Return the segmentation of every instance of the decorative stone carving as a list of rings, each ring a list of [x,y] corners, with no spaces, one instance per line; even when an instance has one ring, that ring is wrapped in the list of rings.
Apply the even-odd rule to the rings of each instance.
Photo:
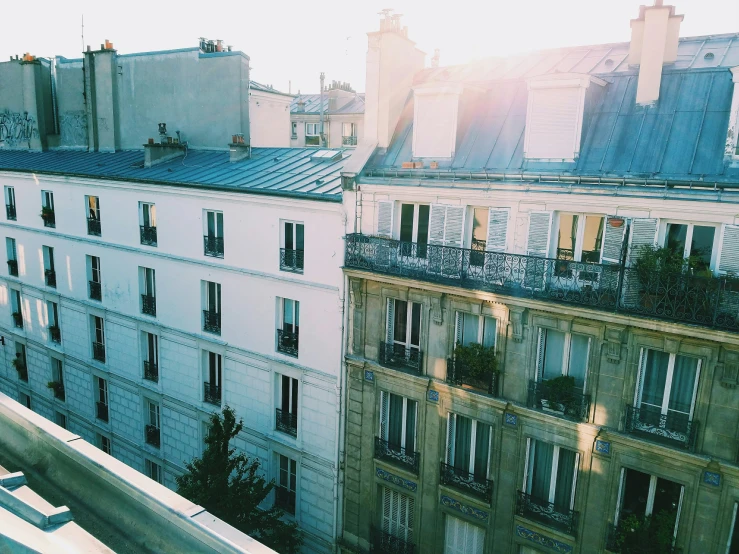
[[[350,287],[350,304],[356,308],[362,308],[362,281],[359,279],[349,279]]]
[[[605,335],[606,343],[606,358],[608,362],[616,364],[620,362],[621,358],[621,351],[625,328],[626,327],[614,326],[607,326]]]
[[[512,338],[514,342],[519,343],[523,341],[523,315],[525,308],[521,307],[509,307],[509,315],[512,332]]]
[[[675,338],[665,337],[664,340],[664,351],[671,354],[677,354],[680,346],[680,339]]]

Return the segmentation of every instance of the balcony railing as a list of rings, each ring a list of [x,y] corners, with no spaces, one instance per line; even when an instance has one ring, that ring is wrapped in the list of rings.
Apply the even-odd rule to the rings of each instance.
[[[601,264],[530,256],[409,242],[351,233],[346,238],[345,267],[405,277],[471,289],[489,291],[509,296],[531,298],[604,310],[735,331],[739,331],[739,280],[733,277],[701,277],[686,273],[656,272],[649,274],[617,264]]]
[[[624,529],[620,523],[618,526],[610,525],[607,527],[606,550],[610,552],[628,554],[681,554],[682,549],[677,548],[673,545],[666,545],[660,543],[667,537],[661,537],[654,540],[645,540],[643,534],[637,537],[631,537],[635,533],[630,529]]]
[[[491,371],[482,375],[475,375],[466,365],[455,359],[447,359],[447,375],[446,379],[448,383],[460,386],[465,385],[484,391],[493,396],[498,397],[498,371]]]
[[[101,301],[102,300],[101,287],[101,283],[94,281],[89,281],[89,295],[90,299]]]
[[[145,245],[157,246],[157,227],[153,226],[148,226],[140,225],[140,243]]]
[[[18,275],[18,264],[17,260],[7,260],[9,275],[17,277]]]
[[[105,363],[106,357],[105,347],[104,343],[94,341],[92,342],[93,354],[93,358],[100,362]]]
[[[87,217],[87,223],[88,235],[101,236],[101,223],[99,219],[95,218]]]
[[[342,145],[345,146],[356,146],[357,144],[357,137],[355,136],[343,136],[342,139]]]
[[[287,330],[278,329],[276,330],[277,338],[277,351],[286,355],[294,357],[298,357],[299,353],[299,333],[297,329],[294,333]]]
[[[275,486],[275,506],[287,513],[291,514],[295,514],[296,498],[296,491],[290,491],[287,487]]]
[[[297,432],[298,420],[297,415],[280,409],[276,409],[276,426],[277,430],[295,437],[297,436]]]
[[[16,206],[13,204],[6,204],[6,215],[8,220],[15,220],[17,219],[16,212]]]
[[[23,317],[22,313],[18,312],[13,312],[12,315],[13,321],[16,328],[23,328]]]
[[[477,497],[489,504],[492,499],[493,482],[485,478],[482,478],[466,471],[456,468],[450,464],[440,463],[440,483],[453,487]]]
[[[152,316],[156,317],[156,297],[152,295],[146,294],[141,294],[142,302],[142,313]]]
[[[639,408],[631,406],[626,406],[625,423],[625,431],[648,440],[694,452],[699,426],[699,422],[691,419],[687,414],[674,413],[670,414],[662,414],[658,411],[645,408]]]
[[[153,425],[147,424],[145,427],[145,437],[146,443],[154,447],[159,448],[160,446],[160,431],[159,427]]]
[[[412,541],[401,538],[378,528],[372,526],[371,533],[371,539],[370,552],[373,554],[416,554],[415,546]]]
[[[529,381],[527,403],[528,407],[547,412],[557,416],[579,421],[587,420],[590,408],[590,395],[584,394],[582,388],[573,388],[569,391],[563,392],[550,387],[549,381],[533,381]]]
[[[45,275],[45,282],[47,286],[54,288],[56,288],[56,275],[55,270],[51,269],[46,269],[44,273]]]
[[[221,331],[221,313],[219,312],[208,310],[203,310],[203,329],[204,331],[220,335]]]
[[[374,454],[376,459],[387,461],[391,462],[411,471],[418,475],[420,460],[420,453],[408,450],[404,447],[389,443],[389,442],[378,437],[375,437],[375,449]]]
[[[221,386],[213,384],[209,382],[204,382],[204,402],[215,405],[221,405]]]
[[[59,326],[56,325],[52,325],[48,327],[48,328],[51,340],[56,343],[59,344],[61,343],[61,334]]]
[[[53,392],[55,398],[61,401],[65,401],[65,391],[64,384],[59,381],[54,381],[49,383],[49,388],[51,388]]]
[[[217,237],[208,235],[204,235],[204,255],[214,257],[224,257],[224,241],[223,237]]]
[[[539,522],[549,527],[559,530],[572,536],[576,536],[578,513],[577,511],[557,507],[552,503],[534,497],[519,490],[516,505],[516,514],[523,517]]]
[[[155,363],[147,361],[143,361],[144,371],[144,379],[150,381],[154,382],[158,382],[158,365]]]
[[[418,375],[422,375],[422,352],[418,349],[400,344],[381,342],[379,346],[379,363],[384,366],[392,368],[407,370]]]
[[[96,402],[96,415],[97,419],[99,419],[103,421],[108,422],[109,419],[108,414],[108,404],[101,402]]]
[[[280,270],[298,273],[303,273],[304,267],[304,250],[289,249],[281,248],[280,251]]]

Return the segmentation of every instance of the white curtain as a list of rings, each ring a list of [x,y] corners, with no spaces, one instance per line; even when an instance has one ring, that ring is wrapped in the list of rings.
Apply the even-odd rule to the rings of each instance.
[[[575,378],[575,387],[584,388],[587,367],[589,344],[589,338],[585,336],[573,334],[571,337],[571,342],[568,375]]]
[[[641,408],[643,412],[648,412],[661,413],[668,369],[669,361],[669,353],[652,350],[647,350],[646,359],[642,381]]]
[[[679,412],[689,417],[693,398],[697,374],[698,360],[678,355],[676,357],[668,408],[668,412]]]
[[[531,470],[532,474],[529,494],[536,499],[544,501],[548,501],[551,481],[551,474],[553,458],[553,445],[536,440],[532,442]]]
[[[542,379],[545,380],[556,378],[562,375],[562,368],[564,352],[565,334],[561,332],[548,329],[543,331],[545,334],[543,357],[543,372]]]

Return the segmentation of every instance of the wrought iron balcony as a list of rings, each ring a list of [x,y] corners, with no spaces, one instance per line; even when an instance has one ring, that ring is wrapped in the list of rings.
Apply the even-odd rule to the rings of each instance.
[[[276,329],[277,337],[277,351],[286,355],[298,358],[299,353],[299,333],[297,329],[293,332],[281,329]]]
[[[476,375],[471,372],[469,368],[459,361],[454,359],[447,359],[447,375],[446,380],[448,383],[460,386],[465,385],[484,391],[493,396],[498,397],[498,379],[499,373],[496,371],[491,371],[486,374],[480,375]]]
[[[9,275],[17,277],[18,275],[18,264],[17,260],[7,260]]]
[[[590,395],[583,394],[583,388],[573,388],[568,391],[564,392],[551,387],[548,381],[535,381],[531,380],[528,386],[527,406],[539,410],[561,417],[577,421],[586,421],[588,417],[590,408]]]
[[[89,281],[89,295],[90,299],[101,301],[102,299],[101,286],[100,282],[93,281]]]
[[[508,296],[532,298],[608,311],[692,324],[739,332],[739,280],[735,277],[701,277],[686,273],[655,272],[648,274],[617,264],[601,264],[506,253],[486,252],[476,248],[470,249],[410,242],[350,233],[346,238],[345,267],[432,282],[469,289],[489,291]],[[595,259],[594,255],[586,252],[586,259]]]
[[[224,257],[224,241],[223,237],[217,237],[209,235],[204,235],[204,255],[214,257]]]
[[[16,328],[23,328],[23,317],[22,313],[18,312],[13,312],[12,315],[13,320]]]
[[[373,526],[371,529],[371,539],[370,552],[373,554],[416,554],[415,546],[412,541],[401,538]]]
[[[160,428],[153,425],[147,424],[145,427],[145,437],[146,443],[154,447],[159,448],[160,446]]]
[[[105,347],[104,343],[94,341],[92,342],[93,354],[93,358],[100,362],[105,363],[106,359],[106,354]]]
[[[51,340],[56,343],[59,344],[61,343],[61,334],[60,329],[58,325],[52,325],[48,327],[48,328]]]
[[[280,486],[275,486],[275,506],[287,513],[295,515],[296,495],[295,491],[290,491],[288,488]]]
[[[221,405],[221,386],[213,384],[209,382],[204,382],[204,402],[215,405]]]
[[[6,204],[6,215],[8,220],[15,220],[17,219],[16,212],[16,206],[13,204]]]
[[[422,375],[422,362],[423,354],[419,349],[407,347],[405,345],[399,344],[381,342],[379,346],[379,363],[384,366],[392,368],[406,370],[418,375]]]
[[[107,422],[109,421],[108,408],[107,403],[99,402],[99,400],[96,404],[96,415],[97,419]]]
[[[646,537],[641,534],[637,537],[631,529],[625,529],[620,522],[619,526],[611,525],[607,526],[606,546],[606,550],[613,553],[634,554],[682,554],[682,549],[674,547],[674,544],[667,545],[663,544],[665,537],[657,537],[656,540],[644,540]]]
[[[140,225],[140,243],[144,245],[157,246],[157,227],[153,226],[148,226]]]
[[[387,461],[398,465],[413,472],[418,475],[420,460],[420,452],[409,451],[405,448],[391,443],[378,437],[375,437],[375,447],[374,454],[376,459]]]
[[[531,520],[537,521],[549,527],[559,530],[572,536],[576,536],[578,517],[578,512],[560,507],[556,507],[553,503],[533,497],[521,491],[517,491],[516,514]]]
[[[47,286],[54,288],[56,288],[56,275],[55,270],[51,269],[46,269],[44,273],[45,275],[45,282]]]
[[[298,419],[297,415],[280,409],[276,409],[276,426],[277,430],[295,437],[297,436]]]
[[[96,218],[88,217],[87,222],[88,235],[101,236],[101,224],[100,220]]]
[[[219,312],[208,310],[203,310],[203,330],[211,333],[220,335],[221,331],[221,313]]]
[[[52,228],[56,227],[55,226],[55,214],[54,210],[43,208],[41,215],[44,222],[44,226]]]
[[[158,382],[158,365],[155,363],[147,361],[143,361],[144,371],[144,379],[150,381],[154,382]]]
[[[477,497],[489,504],[492,499],[493,482],[485,478],[482,478],[466,471],[456,468],[450,464],[440,463],[440,483],[453,487]]]
[[[141,294],[142,302],[142,313],[152,316],[156,317],[156,297],[152,295],[148,294]]]
[[[357,144],[357,137],[355,136],[343,136],[342,139],[342,145],[345,146],[356,146]]]
[[[691,420],[688,415],[675,413],[669,414],[662,414],[658,411],[645,408],[639,408],[632,406],[626,406],[625,423],[625,431],[641,438],[693,452],[695,448],[699,426],[699,421]]]
[[[64,384],[59,381],[54,381],[49,383],[49,388],[51,388],[53,392],[55,398],[61,401],[65,401],[65,391]]]
[[[281,248],[280,251],[280,270],[298,273],[303,273],[304,267],[304,250],[289,249]]]

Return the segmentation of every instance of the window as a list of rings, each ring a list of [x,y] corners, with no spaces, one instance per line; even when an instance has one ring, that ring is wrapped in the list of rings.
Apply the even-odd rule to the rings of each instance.
[[[536,439],[529,439],[527,446],[527,453],[524,483],[524,489],[529,498],[529,502],[534,505],[545,508],[549,507],[549,513],[569,514],[574,507],[577,473],[580,453]]]
[[[89,290],[89,298],[95,300],[102,301],[101,274],[101,264],[100,257],[88,255],[86,257],[88,278]]]
[[[52,191],[41,191],[42,197],[42,207],[41,216],[46,227],[55,227],[55,220],[54,197]]]
[[[205,219],[204,255],[214,257],[224,257],[224,242],[223,213],[214,211],[205,211]]]
[[[400,245],[401,251],[401,255],[408,256],[416,256],[422,258],[426,258],[427,250],[427,245],[429,241],[429,227],[430,205],[408,204],[401,204],[401,211],[399,233],[399,240],[403,243],[407,243]],[[416,243],[417,245],[414,252],[413,244],[409,243]]]
[[[16,210],[14,187],[4,186],[4,191],[6,207],[6,215],[8,220],[16,220],[17,217]]]
[[[15,357],[12,363],[18,374],[18,378],[22,381],[28,382],[28,375],[26,355],[26,349],[25,345],[16,341],[15,344],[15,351],[16,349]]]
[[[143,245],[157,246],[156,207],[154,203],[139,202],[139,209],[140,241]]]
[[[222,378],[222,359],[221,355],[208,351],[204,351],[205,380],[204,385],[204,401],[211,404],[220,405],[222,392],[221,388]]]
[[[51,301],[47,301],[47,317],[49,334],[49,338],[52,342],[61,343],[61,336],[59,322],[59,316],[58,303]]]
[[[105,454],[112,455],[111,440],[107,437],[101,434],[97,434],[97,445]]]
[[[691,268],[698,270],[705,270],[710,268],[713,254],[716,227],[679,223],[667,223],[665,229],[664,246],[686,259],[690,258]]]
[[[55,422],[56,424],[64,429],[67,429],[67,419],[66,415],[59,412],[55,412]]]
[[[283,237],[282,235],[283,246],[280,258],[280,269],[284,271],[289,271],[299,273],[303,273],[304,263],[304,224],[295,222],[283,221]]]
[[[376,443],[375,453],[376,457],[400,464],[417,473],[419,469],[420,456],[416,451],[416,429],[418,414],[418,402],[386,391],[381,391],[380,398],[380,408],[379,439]]]
[[[221,284],[207,281],[203,281],[203,330],[212,333],[217,334],[221,334]]]
[[[277,330],[277,351],[290,356],[298,357],[299,349],[299,332],[300,310],[300,302],[295,300],[282,298],[278,299],[280,312],[279,327]]]
[[[445,531],[444,554],[483,554],[485,532],[484,529],[452,516],[446,515]]]
[[[357,137],[357,132],[356,123],[342,123],[342,131],[343,137]]]
[[[19,290],[14,289],[10,289],[11,301],[11,306],[13,322],[16,328],[23,328],[23,319],[22,308],[21,295]]]
[[[296,139],[297,137],[297,122],[291,122],[291,138]]]
[[[448,417],[446,452],[446,462],[449,471],[459,478],[465,480],[473,480],[479,483],[486,483],[487,479],[491,440],[491,426],[458,414],[450,413]],[[463,484],[456,479],[451,478],[451,484]]]
[[[87,225],[88,235],[101,236],[100,206],[99,197],[95,196],[85,196],[85,204],[87,216]]]
[[[305,123],[305,146],[320,146],[320,123]]]
[[[145,471],[147,476],[158,483],[162,484],[162,473],[160,465],[148,459],[145,459]]]
[[[154,382],[158,382],[158,336],[148,332],[143,332],[144,356],[144,379]]]
[[[30,410],[32,409],[31,404],[31,400],[30,395],[20,392],[19,395],[19,402],[23,405],[28,409]]]
[[[50,287],[56,288],[56,277],[54,259],[54,250],[52,247],[44,246],[42,246],[43,256],[45,284]]]
[[[48,385],[52,390],[55,398],[62,401],[65,401],[65,394],[63,370],[62,361],[52,357],[51,360],[52,378],[52,382]]]
[[[298,380],[289,376],[278,374],[278,407],[276,410],[276,428],[280,431],[297,437],[299,396]]]
[[[141,293],[141,313],[155,317],[156,315],[156,291],[155,270],[150,268],[139,267],[139,282]]]
[[[583,390],[586,380],[590,341],[590,338],[582,335],[561,332],[556,330],[540,328],[539,332],[537,358],[537,381],[544,381],[562,376],[574,377],[575,387]]]
[[[739,554],[739,516],[738,503],[734,503],[733,509],[733,513],[731,521],[731,525],[728,542],[727,543],[726,554]]]
[[[387,302],[387,349],[392,351],[391,356],[418,357],[420,350],[421,304],[397,299],[390,298]]]
[[[571,261],[591,263],[600,263],[605,219],[604,216],[593,215],[559,213],[559,229],[557,239],[556,259]]]
[[[275,491],[275,506],[292,515],[295,515],[296,501],[296,461],[285,456],[279,454],[279,474]]]
[[[160,448],[160,409],[159,404],[150,400],[145,400],[146,408],[145,439],[146,443],[156,448]]]
[[[99,377],[95,377],[96,393],[96,418],[102,421],[108,422],[108,387],[107,380]]]
[[[7,237],[6,240],[7,262],[9,275],[18,277],[18,264],[17,260],[16,239]]]
[[[105,350],[105,344],[104,321],[101,317],[91,315],[92,346],[93,358],[98,361],[104,363],[106,359]]]
[[[473,343],[480,344],[488,348],[494,348],[496,343],[496,334],[497,320],[491,317],[471,314],[463,312],[456,312],[456,321],[455,342],[464,346],[468,346]]]
[[[382,533],[381,539],[383,543],[378,550],[383,551],[405,551],[404,545],[398,545],[397,540],[401,541],[408,545],[413,545],[414,513],[414,498],[385,487],[381,487],[380,526]],[[389,549],[392,545],[396,545],[394,549]]]

